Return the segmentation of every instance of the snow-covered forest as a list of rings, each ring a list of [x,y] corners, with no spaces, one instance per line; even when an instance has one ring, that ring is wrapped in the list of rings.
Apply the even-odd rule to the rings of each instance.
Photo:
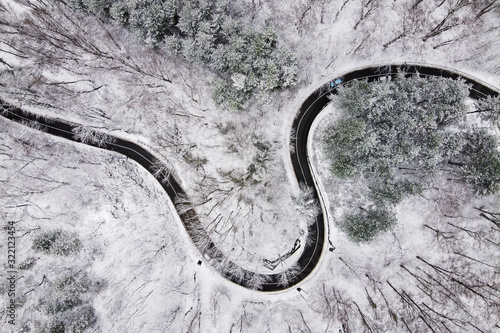
[[[400,72],[394,79],[375,82],[355,81],[338,89],[338,118],[324,133],[324,152],[331,164],[332,176],[344,180],[353,193],[349,196],[360,198],[349,203],[346,211],[338,224],[354,241],[370,241],[380,232],[390,229],[396,221],[393,208],[408,196],[422,195],[425,189],[432,188],[439,177],[457,182],[480,195],[496,195],[500,190],[500,153],[498,149],[498,115],[500,108],[499,96],[480,99],[470,108],[468,98],[471,88],[462,81],[439,77],[424,78],[415,75],[406,79],[404,72]]]
[[[307,190],[295,181],[289,155],[292,121],[304,99],[319,86],[360,66],[408,62],[434,64],[464,72],[498,88],[500,84],[500,2],[493,0],[313,0],[275,1],[75,0],[69,1],[1,0],[0,5],[0,99],[34,113],[80,124],[82,141],[97,132],[122,137],[147,147],[161,157],[158,167],[175,173],[212,240],[227,254],[227,259],[251,270],[266,272],[265,260],[272,261],[289,252],[297,240],[307,242],[307,227],[319,209]],[[270,294],[248,290],[225,280],[188,238],[173,205],[153,177],[135,163],[122,156],[49,136],[34,129],[0,118],[0,200],[2,219],[2,265],[6,265],[8,226],[16,226],[16,325],[8,324],[8,273],[0,270],[0,331],[10,332],[374,332],[493,332],[500,329],[500,302],[498,268],[500,205],[498,194],[476,195],[475,188],[437,177],[429,189],[403,199],[392,208],[398,222],[366,244],[353,242],[336,223],[337,206],[358,200],[341,191],[349,181],[333,178],[322,145],[324,131],[346,108],[334,98],[310,138],[311,162],[328,205],[329,232],[336,250],[325,253],[314,273],[297,288]],[[285,261],[274,269],[282,272],[294,261]],[[469,112],[478,105],[467,104],[456,112]],[[479,111],[471,122],[482,125]],[[459,152],[458,145],[445,147]]]

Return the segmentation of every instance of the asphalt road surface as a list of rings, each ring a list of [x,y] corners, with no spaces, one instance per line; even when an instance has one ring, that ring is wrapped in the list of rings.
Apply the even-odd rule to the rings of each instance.
[[[295,143],[295,149],[291,154],[291,160],[297,180],[314,189],[314,198],[319,201],[320,197],[310,169],[307,148],[307,139],[314,119],[329,102],[329,94],[335,94],[338,86],[346,84],[353,80],[362,79],[372,81],[389,76],[394,77],[399,70],[404,70],[408,75],[418,73],[422,76],[439,76],[457,79],[462,78],[466,83],[471,84],[470,97],[476,99],[488,96],[497,96],[499,92],[473,79],[445,69],[418,65],[410,65],[404,64],[379,67],[370,67],[350,72],[338,77],[331,78],[332,82],[337,82],[334,86],[329,82],[319,88],[305,100],[295,118],[292,132],[296,136],[290,140]],[[321,211],[316,218],[315,222],[309,228],[308,232],[312,237],[312,241],[305,244],[297,263],[300,269],[289,277],[288,284],[282,285],[277,274],[268,274],[264,275],[266,282],[257,290],[270,292],[284,290],[296,286],[314,271],[322,257],[326,252],[326,242],[330,242],[325,221],[326,212]],[[141,165],[156,178],[175,205],[181,199],[185,202],[185,193],[172,173],[156,174],[158,159],[147,149],[139,145],[117,137],[107,136],[111,139],[103,144],[90,141],[84,143],[92,146],[117,152],[129,157]],[[79,125],[56,119],[46,119],[25,111],[0,100],[0,114],[6,118],[16,122],[33,121],[38,123],[44,132],[78,142],[73,132]],[[189,236],[194,239],[205,232],[194,210],[176,207],[179,215]],[[245,282],[252,279],[258,273],[242,270],[243,274],[234,275],[230,269],[221,273],[224,277],[246,288]],[[223,261],[225,256],[214,243],[209,242],[210,260]],[[234,268],[237,264],[226,262],[227,267]]]

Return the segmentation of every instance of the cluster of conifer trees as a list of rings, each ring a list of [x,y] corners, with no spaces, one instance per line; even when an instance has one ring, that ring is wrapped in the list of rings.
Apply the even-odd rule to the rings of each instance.
[[[290,50],[278,46],[277,36],[272,26],[267,24],[258,31],[243,27],[234,17],[228,0],[190,0],[186,1],[164,0],[68,0],[71,6],[86,13],[97,15],[103,19],[116,22],[132,31],[144,42],[153,47],[164,47],[192,62],[200,64],[214,71],[218,77],[215,81],[213,98],[219,104],[231,109],[240,109],[252,97],[256,97],[261,103],[265,103],[273,91],[295,85],[298,71],[297,58]]]
[[[392,209],[407,196],[420,193],[435,176],[449,174],[471,187],[479,194],[486,195],[498,192],[500,188],[500,155],[497,138],[485,127],[468,125],[465,120],[466,113],[478,113],[483,120],[496,124],[500,116],[500,101],[498,97],[479,100],[476,104],[476,110],[470,111],[466,103],[470,88],[463,81],[437,77],[424,78],[419,76],[406,77],[403,72],[394,80],[372,82],[356,81],[339,89],[340,104],[344,111],[342,117],[328,129],[325,144],[325,151],[331,163],[331,171],[336,177],[345,178],[363,177],[367,181],[370,195],[366,200],[366,205],[353,214],[347,215],[341,225],[354,240],[361,241],[370,240],[380,232],[389,229],[396,221]]]

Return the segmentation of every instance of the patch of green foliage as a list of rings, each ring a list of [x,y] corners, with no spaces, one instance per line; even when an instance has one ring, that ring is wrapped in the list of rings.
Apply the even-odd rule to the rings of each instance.
[[[386,231],[395,225],[396,219],[392,211],[383,208],[375,209],[362,210],[355,214],[348,214],[340,224],[340,228],[353,240],[357,242],[366,242],[371,240],[377,236],[381,232]]]
[[[468,95],[468,87],[462,81],[440,78],[423,78],[416,76],[405,78],[401,72],[395,80],[375,82],[355,81],[339,90],[339,97],[345,113],[338,123],[328,129],[328,136],[325,149],[332,163],[332,171],[337,177],[348,178],[363,174],[385,175],[388,179],[395,174],[395,167],[403,165],[412,165],[420,175],[424,177],[434,174],[443,160],[443,153],[449,149],[444,134],[445,128],[463,118],[468,110],[465,100]]]
[[[49,322],[43,326],[39,332],[60,333],[81,333],[86,332],[87,328],[91,327],[96,323],[97,319],[94,308],[90,305],[84,305],[65,312],[55,317]]]
[[[174,53],[182,56],[189,61],[203,65],[218,74],[218,79],[215,80],[213,97],[215,102],[229,109],[240,109],[252,96],[256,96],[260,102],[265,103],[273,91],[295,85],[297,78],[298,66],[296,56],[286,48],[278,46],[277,36],[272,26],[267,24],[258,31],[246,28],[235,18],[228,0],[188,0],[184,1],[172,0],[70,0],[69,4],[75,9],[98,16],[102,19],[112,20],[129,29],[147,44],[153,47],[165,47]]]
[[[460,167],[459,170],[461,175],[466,182],[476,189],[478,193],[485,195],[497,193],[500,189],[500,155],[498,139],[482,130],[471,132],[466,134],[466,143],[460,156],[463,162],[457,163]]]
[[[41,332],[69,332],[78,333],[83,332],[88,328],[93,326],[97,320],[93,306],[91,304],[89,294],[100,290],[101,283],[91,280],[86,274],[78,275],[66,274],[55,281],[51,287],[49,292],[45,297],[40,300],[40,306],[43,312],[49,316],[49,320],[42,326]]]
[[[43,232],[34,238],[32,247],[36,252],[40,252],[54,255],[67,256],[71,254],[79,252],[82,246],[80,241],[75,233],[71,233],[58,229],[51,231]]]
[[[370,241],[379,233],[389,229],[396,221],[391,209],[408,196],[421,193],[427,183],[443,172],[444,166],[480,194],[493,194],[500,190],[500,156],[497,139],[485,131],[473,129],[468,133],[459,129],[468,110],[466,100],[469,94],[469,88],[463,81],[439,77],[424,78],[417,75],[408,77],[402,71],[392,80],[369,82],[365,80],[351,82],[340,87],[338,92],[340,104],[344,112],[339,120],[327,129],[324,150],[330,162],[330,168],[333,175],[342,179],[364,177],[370,190],[366,202],[370,209],[364,209],[358,213],[348,215],[338,224],[356,242]],[[495,122],[499,121],[500,99],[496,97],[478,101],[477,108],[483,118]]]

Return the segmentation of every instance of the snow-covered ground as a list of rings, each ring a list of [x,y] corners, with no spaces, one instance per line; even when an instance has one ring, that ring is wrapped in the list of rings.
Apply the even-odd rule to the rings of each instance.
[[[417,307],[411,310],[418,312],[418,306],[423,305],[439,313],[454,313],[450,317],[462,323],[470,322],[487,330],[498,324],[498,310],[490,312],[489,307],[498,308],[498,290],[494,291],[490,303],[480,295],[481,291],[476,294],[466,287],[474,285],[488,289],[487,285],[498,286],[498,232],[490,221],[480,216],[478,208],[497,212],[500,205],[500,196],[494,195],[484,198],[474,195],[469,189],[445,179],[436,180],[431,189],[425,190],[422,195],[409,197],[396,207],[398,223],[391,231],[384,233],[370,243],[354,244],[337,226],[345,209],[360,200],[352,190],[352,181],[337,180],[329,170],[329,162],[323,151],[325,130],[337,121],[340,111],[335,98],[315,121],[310,139],[311,164],[328,210],[331,238],[337,249],[327,265],[332,265],[338,280],[333,285],[346,287],[344,293],[355,302],[369,297],[368,304],[360,305],[362,311],[372,311],[376,314],[371,327],[377,331],[390,331],[390,319],[385,323],[380,316],[382,308],[374,308],[372,292],[388,299],[387,307],[404,318],[398,299],[389,300],[397,290],[413,298]],[[434,280],[430,279],[433,268],[428,263],[447,271]],[[437,280],[448,288],[448,295],[436,288]],[[455,329],[466,332],[471,326],[461,327],[456,324]],[[450,295],[460,298],[461,305],[455,300],[445,299]],[[451,319],[447,324],[455,325]],[[359,197],[363,191],[357,191]]]
[[[90,126],[149,146],[170,164],[195,203],[207,226],[218,218],[222,221],[217,232],[225,235],[218,239],[221,248],[231,251],[232,259],[253,269],[262,257],[272,260],[290,249],[305,227],[304,208],[296,205],[299,189],[293,177],[288,149],[292,120],[304,99],[321,84],[360,66],[398,62],[413,62],[443,65],[472,75],[499,87],[498,8],[477,18],[483,0],[453,12],[444,32],[423,40],[460,1],[430,1],[351,0],[237,1],[232,4],[249,26],[258,27],[267,20],[275,26],[280,39],[298,54],[300,70],[298,87],[276,94],[268,105],[251,104],[237,113],[219,109],[211,100],[211,73],[159,50],[154,51],[140,44],[131,34],[115,26],[102,24],[96,18],[76,16],[63,7],[50,6],[47,13],[36,11],[32,25],[20,15],[26,8],[18,2],[3,0],[0,54],[2,65],[0,97],[31,111]],[[246,290],[224,280],[204,262],[198,266],[201,255],[192,245],[166,197],[150,175],[122,157],[35,133],[37,150],[21,144],[15,139],[22,128],[3,120],[1,137],[3,153],[0,172],[2,207],[27,206],[4,209],[7,219],[20,219],[20,230],[62,228],[78,233],[84,247],[76,257],[64,258],[43,256],[18,284],[20,289],[38,285],[45,274],[50,282],[62,271],[83,269],[107,284],[93,299],[100,331],[245,332],[338,332],[368,331],[366,321],[374,332],[401,332],[403,317],[414,331],[428,330],[418,311],[403,302],[387,281],[400,292],[404,289],[431,314],[421,303],[451,316],[464,303],[479,326],[490,332],[499,315],[496,307],[485,308],[486,302],[454,286],[458,298],[447,302],[437,286],[438,307],[434,307],[407,271],[419,272],[430,267],[414,256],[447,267],[466,267],[463,272],[498,283],[491,268],[459,255],[448,258],[449,248],[475,259],[496,258],[494,248],[468,238],[467,232],[433,218],[426,219],[430,197],[407,203],[414,209],[401,209],[406,221],[368,245],[353,245],[329,222],[336,251],[327,253],[316,273],[297,290],[267,295]],[[474,202],[460,207],[465,218],[454,225],[486,232],[489,221],[478,217]],[[252,182],[242,182],[259,151],[259,143],[270,144],[267,160]],[[20,321],[43,318],[37,308],[37,289],[27,295],[25,304],[18,312]],[[335,198],[318,149],[313,161],[328,198]],[[438,242],[424,223],[454,233],[454,239]],[[22,261],[29,253],[34,231],[20,238],[18,252]],[[73,39],[60,39],[53,27],[64,27]],[[489,208],[499,207],[496,199],[490,197]],[[433,194],[447,198],[448,190]],[[438,201],[435,210],[449,206]],[[457,189],[452,201],[463,195]],[[470,331],[452,326],[452,331]],[[3,331],[5,315],[0,311]]]

